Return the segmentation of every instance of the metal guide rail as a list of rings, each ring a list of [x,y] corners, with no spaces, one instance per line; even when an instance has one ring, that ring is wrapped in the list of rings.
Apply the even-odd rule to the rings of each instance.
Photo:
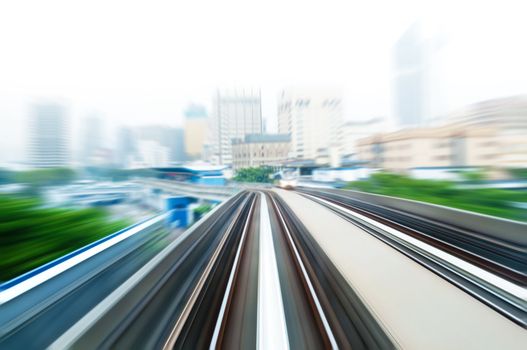
[[[405,232],[414,237],[490,271],[519,285],[527,286],[527,237],[524,233],[527,229],[525,224],[458,210],[390,197],[373,195],[351,191],[335,190],[319,190],[299,189],[298,192],[311,195],[348,206],[361,211],[366,215],[389,226],[399,229],[404,228]],[[508,237],[513,233],[517,237],[521,231],[524,239],[512,241]],[[479,222],[485,222],[486,226],[483,232]]]
[[[345,198],[325,193],[301,191],[302,195],[325,206],[347,220],[360,227],[382,241],[386,243],[483,302],[526,329],[527,325],[527,289],[522,285],[515,283],[514,279],[508,279],[501,275],[495,274],[495,269],[489,268],[489,262],[485,259],[480,260],[486,263],[474,264],[474,253],[463,250],[456,250],[457,254],[454,253],[450,246],[440,241],[431,241],[426,234],[411,228],[413,225],[403,225],[400,221],[390,220],[377,211],[372,211]]]

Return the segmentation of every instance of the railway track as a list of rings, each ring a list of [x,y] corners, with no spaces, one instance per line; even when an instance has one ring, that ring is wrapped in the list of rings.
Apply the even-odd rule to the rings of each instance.
[[[525,271],[524,263],[525,257],[503,244],[489,244],[483,239],[479,242],[474,233],[468,234],[449,226],[423,219],[420,225],[416,218],[394,210],[373,205],[334,193],[301,189],[300,194],[325,206],[347,220],[444,278],[523,327],[527,328],[527,302],[525,288]],[[502,258],[494,260],[498,255]]]
[[[175,348],[244,349],[248,348],[271,349],[340,349],[390,349],[394,347],[390,339],[320,248],[292,212],[278,196],[271,192],[258,192],[247,210],[246,219],[240,223],[234,242],[225,253],[225,260],[218,263],[223,267],[210,276],[209,280],[200,287],[185,322],[165,345],[164,349]]]
[[[174,338],[174,327],[185,323],[180,321],[185,317],[189,302],[195,294],[196,286],[203,282],[203,277],[211,268],[211,262],[215,262],[220,255],[218,252],[239,227],[250,200],[250,194],[245,192],[235,196],[218,207],[210,213],[197,225],[185,232],[138,271],[53,342],[49,348],[56,349],[71,348],[162,348],[167,346],[167,342]]]
[[[394,345],[377,321],[363,304],[295,215],[280,197],[271,191],[244,191],[230,200],[198,226],[185,233],[81,319],[52,344],[50,348],[92,348],[225,349],[298,349],[372,349],[393,349]]]
[[[390,337],[353,289],[341,274],[295,214],[275,192],[271,194],[276,215],[280,218],[276,221],[282,227],[284,238],[288,241],[287,246],[296,260],[295,267],[299,276],[304,276],[303,284],[305,293],[309,295],[308,299],[315,318],[318,330],[325,342],[324,347],[348,349],[391,349],[395,347]]]
[[[492,272],[501,277],[527,288],[527,253],[526,248],[511,244],[505,240],[493,239],[483,236],[477,232],[471,232],[445,223],[433,221],[425,218],[419,217],[397,210],[365,202],[335,191],[320,191],[305,189],[298,189],[299,193],[311,195],[352,209],[360,213],[394,228],[402,229],[408,234],[431,245],[439,248]]]
[[[73,324],[53,339],[50,349],[75,348],[234,349],[394,349],[398,343],[387,330],[378,313],[373,312],[335,265],[284,199],[274,191],[255,189],[243,191],[224,202],[193,227],[182,234]],[[495,268],[484,269],[488,256],[480,258],[476,251],[467,251],[431,234],[425,235],[410,222],[406,225],[401,221],[404,216],[392,216],[333,193],[302,191],[301,195],[320,204],[454,284],[525,328],[525,298],[508,287],[512,279],[486,279]],[[475,258],[481,265],[473,264]]]

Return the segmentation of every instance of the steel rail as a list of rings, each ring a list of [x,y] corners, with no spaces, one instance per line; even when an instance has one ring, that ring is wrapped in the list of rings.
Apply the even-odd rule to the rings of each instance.
[[[364,301],[353,285],[349,284],[342,274],[312,235],[280,195],[273,193],[272,195],[284,219],[285,224],[296,247],[307,273],[310,277],[313,286],[339,348],[368,349],[392,349],[397,348],[397,342],[392,336],[389,330],[385,328],[382,322]]]
[[[302,193],[302,195],[328,208],[350,222],[360,227],[374,236],[458,287],[521,326],[527,329],[527,290],[521,286],[516,285],[457,257],[419,240],[414,238],[406,233],[407,229],[402,226],[398,229],[377,221],[366,215],[363,210],[355,208],[345,203],[315,195]]]
[[[285,221],[281,211],[278,206],[274,198],[270,197],[276,212],[281,222],[282,228],[286,235],[289,245],[292,250],[297,263],[300,268],[304,282],[306,283],[309,295],[313,301],[319,317],[322,323],[323,329],[332,349],[339,349],[338,345],[334,335],[318,297],[314,289],[313,285],[302,260]]]
[[[260,241],[258,293],[258,303],[257,340],[256,349],[289,349],[289,341],[286,321],[279,276],[269,214],[269,210],[265,194],[261,192]]]
[[[163,346],[163,350],[173,349],[180,334],[191,312],[206,281],[210,274],[217,259],[233,229],[242,211],[241,210],[245,205],[249,199],[247,197],[240,206],[236,216],[230,223],[225,233],[222,237],[218,245],[206,266],[191,294],[190,298],[185,305],[173,328]]]
[[[246,237],[248,233],[249,224],[252,217],[255,204],[254,200],[253,202],[246,220],[240,241],[238,246],[233,264],[222,303],[209,348],[210,349],[216,349],[222,337],[222,333],[225,326],[225,316],[232,297],[234,284],[235,279],[240,267],[240,258],[246,241]]]
[[[131,326],[132,322],[140,322],[143,318],[148,322],[150,315],[141,315],[151,303],[156,300],[163,287],[171,288],[176,282],[179,286],[182,282],[193,286],[195,282],[193,277],[177,274],[177,271],[184,271],[189,269],[183,269],[185,260],[194,255],[198,248],[212,239],[211,230],[222,226],[230,222],[225,220],[225,212],[239,211],[239,203],[244,200],[245,194],[240,194],[221,204],[206,215],[195,225],[181,235],[164,249],[84,316],[53,342],[50,348],[89,347],[110,347],[114,345],[118,338],[126,337],[126,330]],[[186,301],[187,293],[172,297],[178,298],[170,308],[176,311],[179,305]],[[160,347],[166,339],[162,337]],[[157,341],[148,339],[144,342]],[[164,332],[155,331],[160,335]]]
[[[316,191],[301,189],[299,193],[315,196],[330,201],[337,202],[389,226],[399,229],[416,238],[479,266],[522,286],[527,286],[527,255],[521,251],[521,247],[511,247],[511,243],[494,238],[490,240],[488,236],[457,227],[450,223],[445,223],[441,221],[436,221],[399,210],[370,203],[338,193],[323,191]],[[479,218],[476,214],[475,219]]]

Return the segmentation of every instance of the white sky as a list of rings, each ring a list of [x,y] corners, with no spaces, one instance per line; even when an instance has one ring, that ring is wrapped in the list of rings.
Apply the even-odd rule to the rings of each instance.
[[[215,87],[262,87],[264,114],[271,131],[276,128],[275,96],[281,87],[304,85],[336,85],[344,88],[346,101],[346,118],[365,118],[378,115],[391,117],[391,62],[393,45],[405,29],[418,18],[431,27],[440,26],[448,42],[441,54],[444,65],[444,84],[448,109],[487,98],[527,92],[527,35],[526,6],[523,2],[495,1],[286,1],[220,1],[27,1],[19,0],[0,3],[0,117],[3,123],[0,129],[0,161],[20,159],[23,155],[29,102],[44,100],[60,100],[68,106],[76,131],[81,117],[93,111],[101,112],[109,125],[160,123],[170,125],[181,125],[183,108],[192,101],[209,105]]]

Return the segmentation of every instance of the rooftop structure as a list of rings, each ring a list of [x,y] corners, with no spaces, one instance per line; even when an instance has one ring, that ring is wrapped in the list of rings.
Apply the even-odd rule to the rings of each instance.
[[[225,166],[199,165],[191,165],[187,166],[165,167],[152,168],[159,172],[159,177],[161,178],[181,181],[185,181],[196,184],[211,185],[225,185],[226,179],[224,174]]]

